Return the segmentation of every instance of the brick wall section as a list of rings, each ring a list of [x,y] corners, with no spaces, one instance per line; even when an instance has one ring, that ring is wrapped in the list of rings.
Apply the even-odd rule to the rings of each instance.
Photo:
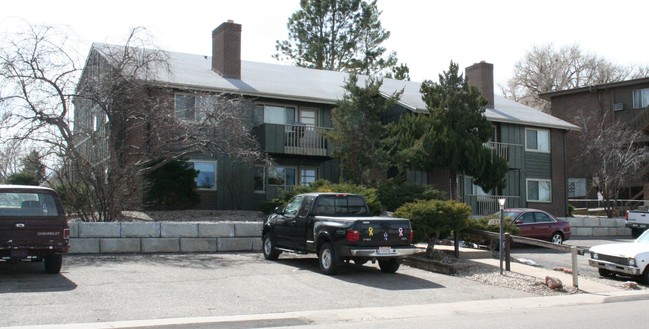
[[[550,114],[574,124],[581,125],[577,117],[585,115],[591,118],[595,118],[606,115],[609,120],[619,120],[633,125],[639,120],[643,120],[642,124],[645,124],[642,114],[649,109],[633,109],[632,91],[638,89],[649,88],[649,83],[644,79],[640,79],[635,82],[621,83],[591,88],[584,88],[573,93],[556,95],[551,98]],[[579,160],[579,131],[569,131],[567,138],[567,177],[588,177],[587,164]],[[623,104],[623,110],[613,111],[613,104],[619,104]],[[630,183],[633,185],[642,186],[644,182],[640,180]],[[595,198],[595,191],[591,189],[589,197]]]
[[[229,21],[222,24],[212,32],[212,69],[225,78],[241,79],[241,24],[237,24],[231,21]]]
[[[488,102],[486,106],[488,108],[495,108],[494,93],[493,68],[493,64],[482,61],[466,68],[465,69],[466,78],[467,82],[470,86],[474,86],[478,88],[483,96]]]
[[[71,231],[70,247],[70,253],[92,254],[107,253],[178,253],[211,252],[255,251],[261,250],[261,238],[262,222],[158,222],[144,223],[122,222],[99,223],[81,222],[69,223]]]

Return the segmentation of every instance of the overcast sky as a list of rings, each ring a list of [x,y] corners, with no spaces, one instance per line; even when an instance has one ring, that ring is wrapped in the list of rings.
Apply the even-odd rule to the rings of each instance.
[[[391,37],[384,45],[390,50],[396,51],[400,61],[409,65],[411,80],[437,79],[439,73],[447,69],[452,59],[462,68],[483,60],[494,64],[496,85],[503,84],[512,76],[514,66],[533,46],[553,43],[556,49],[566,45],[578,44],[583,50],[601,56],[620,65],[649,65],[649,43],[646,36],[649,1],[639,0],[618,0],[613,2],[573,0],[512,1],[460,0],[435,1],[427,0],[378,0],[378,8],[383,11],[380,19],[384,28],[391,32]],[[299,0],[216,0],[206,1],[188,0],[178,1],[156,0],[115,0],[100,2],[84,0],[23,0],[19,1],[3,1],[0,16],[0,34],[15,29],[16,16],[32,24],[52,24],[69,26],[84,42],[78,51],[85,56],[92,41],[122,44],[131,28],[138,26],[147,27],[162,49],[210,56],[211,48],[211,31],[221,23],[230,19],[242,25],[242,60],[277,63],[271,56],[276,53],[275,41],[287,39],[286,24],[289,16],[299,9]]]

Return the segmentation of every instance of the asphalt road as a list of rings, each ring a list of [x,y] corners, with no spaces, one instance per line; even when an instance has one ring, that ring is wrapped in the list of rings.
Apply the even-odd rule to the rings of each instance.
[[[489,286],[465,279],[425,271],[404,266],[395,274],[383,274],[376,265],[357,266],[351,265],[343,270],[340,275],[331,277],[320,273],[315,256],[281,256],[278,262],[265,261],[259,253],[243,254],[214,254],[90,256],[65,255],[62,274],[48,275],[43,273],[42,264],[32,263],[11,264],[0,262],[0,326],[17,326],[47,324],[91,323],[111,321],[276,313],[328,309],[346,309],[362,307],[377,307],[530,297],[535,295],[502,287]]]

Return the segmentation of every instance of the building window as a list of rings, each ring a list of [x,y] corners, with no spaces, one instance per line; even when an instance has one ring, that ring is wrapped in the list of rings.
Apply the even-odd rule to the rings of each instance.
[[[317,173],[318,173],[317,169],[313,168],[301,168],[300,171],[300,185],[306,186],[310,186],[311,184],[317,180]]]
[[[257,192],[264,192],[265,190],[265,167],[263,166],[258,166],[255,166],[254,185],[254,191]]]
[[[290,167],[281,167],[272,167],[268,169],[266,177],[266,181],[267,185],[272,186],[277,186],[288,187],[296,185],[296,168]]]
[[[263,105],[263,111],[264,123],[275,124],[295,124],[295,117],[296,109],[293,107],[280,106],[272,105]]]
[[[526,151],[545,152],[550,152],[550,130],[532,129],[526,129]]]
[[[206,161],[188,160],[188,166],[198,171],[199,173],[195,179],[196,185],[198,189],[203,189],[216,190],[216,165],[217,165],[215,161]]]
[[[551,181],[542,179],[527,179],[526,183],[527,185],[527,201],[532,202],[551,202]]]
[[[205,114],[209,106],[209,96],[200,96],[185,94],[175,94],[175,114],[176,118],[183,120],[190,121],[196,121],[200,122],[205,120],[206,116]]]
[[[646,89],[642,89],[634,90],[632,91],[633,103],[633,108],[635,109],[644,108],[648,106],[649,106],[649,88],[644,88]]]

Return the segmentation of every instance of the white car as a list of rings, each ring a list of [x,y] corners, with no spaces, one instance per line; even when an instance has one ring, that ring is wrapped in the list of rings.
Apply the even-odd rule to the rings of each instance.
[[[632,276],[649,284],[649,246],[649,231],[646,231],[633,242],[625,243],[617,243],[594,246],[589,249],[590,254],[589,265],[598,268],[600,276],[607,277],[612,277],[618,274]]]

